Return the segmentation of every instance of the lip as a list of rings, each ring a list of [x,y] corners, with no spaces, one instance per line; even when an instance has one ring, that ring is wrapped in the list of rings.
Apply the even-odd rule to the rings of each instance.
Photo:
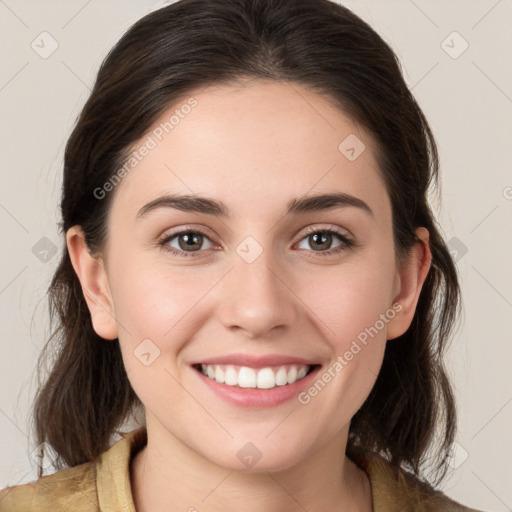
[[[255,369],[273,366],[279,366],[289,364],[293,364],[314,366],[319,364],[318,361],[313,361],[298,357],[280,354],[259,356],[237,353],[209,358],[192,363],[191,366],[206,364],[210,365],[219,364],[251,367]]]
[[[220,383],[204,375],[195,367],[191,368],[207,389],[229,404],[244,408],[255,409],[269,408],[277,406],[291,399],[296,398],[301,391],[310,386],[319,372],[321,365],[317,364],[313,368],[305,377],[300,380],[293,383],[282,386],[276,386],[269,389],[247,388],[241,388]],[[227,361],[223,357],[222,362]],[[286,360],[289,362],[290,358]]]

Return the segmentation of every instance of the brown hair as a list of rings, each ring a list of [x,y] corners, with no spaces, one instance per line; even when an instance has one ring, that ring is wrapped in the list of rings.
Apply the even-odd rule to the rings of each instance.
[[[351,421],[347,453],[371,450],[421,477],[429,448],[439,439],[435,469],[439,482],[446,474],[449,450],[456,431],[455,401],[443,363],[443,355],[460,306],[460,293],[456,269],[427,201],[429,186],[438,184],[438,152],[427,120],[405,83],[396,54],[370,26],[346,8],[328,0],[182,0],[147,15],[132,26],[109,53],[100,67],[94,87],[70,136],[65,149],[63,190],[61,205],[63,233],[76,224],[82,226],[90,252],[99,255],[106,236],[106,218],[113,193],[100,200],[94,193],[122,167],[130,149],[169,107],[196,88],[216,84],[231,84],[244,78],[262,78],[298,84],[326,97],[353,119],[360,123],[376,141],[378,161],[392,203],[394,243],[400,259],[416,241],[415,228],[425,226],[430,233],[432,264],[423,287],[412,324],[405,334],[387,343],[383,364],[371,393]],[[127,378],[117,340],[107,342],[96,334],[66,247],[49,288],[50,311],[55,327],[38,360],[38,376],[52,341],[59,343],[51,371],[35,398],[33,415],[38,443],[48,442],[56,453],[55,469],[96,460],[110,445],[112,436],[134,410],[142,406]]]

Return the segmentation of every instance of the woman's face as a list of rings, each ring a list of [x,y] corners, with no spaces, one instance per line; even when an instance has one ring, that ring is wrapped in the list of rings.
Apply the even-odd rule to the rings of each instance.
[[[365,132],[322,98],[297,85],[254,80],[244,86],[224,86],[200,89],[169,110],[138,144],[131,169],[116,186],[108,222],[108,240],[104,251],[106,307],[111,313],[109,330],[93,315],[96,331],[105,337],[118,336],[130,383],[145,407],[149,425],[212,462],[227,468],[251,470],[250,460],[258,460],[255,470],[283,469],[334,446],[344,448],[350,420],[366,399],[379,373],[387,338],[402,334],[410,321],[410,314],[399,304],[404,282],[396,265],[390,200],[378,171],[373,142]],[[215,361],[220,365],[219,380],[239,378],[243,386],[216,383],[193,365]],[[303,362],[315,370],[294,384],[294,370],[300,371]],[[315,196],[341,194],[337,201],[311,200]],[[191,196],[187,203],[171,203],[170,197]],[[264,389],[251,387],[263,367],[260,384]],[[220,215],[212,202],[226,210]]]

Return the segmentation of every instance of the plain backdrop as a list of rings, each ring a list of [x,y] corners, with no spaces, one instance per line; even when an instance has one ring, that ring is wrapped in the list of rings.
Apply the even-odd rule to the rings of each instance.
[[[406,79],[432,127],[441,153],[442,194],[431,199],[460,271],[464,305],[463,321],[451,344],[446,360],[458,399],[459,425],[449,474],[442,491],[466,505],[483,510],[501,512],[512,510],[512,379],[511,375],[512,351],[512,165],[512,0],[357,0],[342,2],[365,20],[393,47],[401,62]],[[0,0],[0,37],[3,50],[0,57],[0,219],[1,241],[0,295],[1,334],[0,389],[0,488],[36,479],[36,466],[32,454],[36,443],[29,434],[30,407],[35,391],[35,363],[48,332],[46,292],[63,243],[57,227],[63,149],[75,120],[91,89],[99,64],[116,41],[133,22],[164,3],[147,0],[54,0]]]

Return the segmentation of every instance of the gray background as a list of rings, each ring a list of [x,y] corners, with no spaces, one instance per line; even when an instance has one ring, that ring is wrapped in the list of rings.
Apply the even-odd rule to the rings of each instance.
[[[368,22],[394,48],[403,66],[405,77],[430,123],[440,147],[443,195],[431,197],[444,233],[456,255],[464,296],[464,317],[449,350],[447,365],[454,382],[460,418],[457,440],[451,461],[452,471],[442,491],[469,506],[490,511],[512,511],[512,441],[512,378],[510,372],[512,357],[512,272],[510,267],[512,243],[512,68],[512,0],[387,0],[341,1]],[[140,17],[164,3],[147,0],[130,1],[68,0],[48,1],[0,0],[0,35],[3,51],[0,57],[0,163],[0,230],[1,234],[0,301],[1,356],[0,371],[0,488],[36,479],[36,467],[31,455],[35,441],[29,437],[29,407],[36,389],[35,363],[48,331],[45,293],[63,243],[57,229],[63,149],[75,119],[88,95],[101,60],[126,29]]]

